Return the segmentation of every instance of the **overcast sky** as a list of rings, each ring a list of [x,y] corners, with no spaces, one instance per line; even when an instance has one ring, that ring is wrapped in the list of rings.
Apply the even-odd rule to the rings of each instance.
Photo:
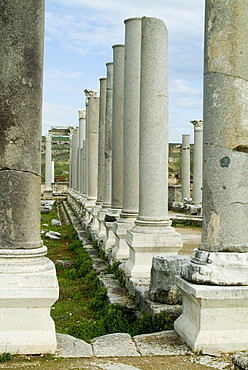
[[[193,141],[193,127],[189,120],[202,118],[203,51],[204,7],[204,0],[46,0],[45,45],[44,79],[43,116],[43,134],[46,134],[51,126],[78,126],[78,109],[85,107],[85,96],[83,92],[84,88],[92,88],[99,91],[99,77],[106,77],[106,63],[112,61],[112,45],[124,43],[124,19],[144,16],[161,18],[168,28],[169,48],[169,142],[181,142],[181,134],[191,134],[191,141]]]

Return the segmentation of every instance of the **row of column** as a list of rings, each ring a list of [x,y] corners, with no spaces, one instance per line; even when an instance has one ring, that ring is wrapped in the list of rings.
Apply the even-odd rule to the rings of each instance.
[[[245,66],[248,52],[247,31],[248,8],[247,0],[229,0],[229,7],[213,0],[206,0],[205,35],[204,102],[203,160],[196,158],[194,176],[196,177],[195,202],[200,201],[201,177],[199,167],[203,163],[203,223],[202,240],[192,260],[183,268],[182,277],[176,279],[183,296],[183,312],[175,324],[175,329],[193,350],[211,354],[248,349],[248,300],[248,276],[247,262],[248,238],[246,225],[248,220],[247,193],[248,158],[247,149],[247,79]],[[104,234],[103,226],[115,233],[116,243],[112,245],[113,259],[117,257],[123,240],[123,249],[119,256],[127,258],[124,269],[128,275],[135,277],[149,277],[152,257],[159,254],[177,254],[182,246],[181,236],[175,232],[168,217],[167,196],[168,96],[167,85],[167,29],[160,19],[145,18],[125,20],[123,131],[123,169],[118,161],[119,176],[123,178],[123,187],[118,187],[118,191],[123,191],[122,209],[118,201],[115,185],[117,165],[113,160],[116,148],[112,141],[116,139],[110,127],[118,124],[113,119],[116,113],[111,113],[111,105],[115,110],[114,100],[106,98],[105,127],[105,176],[104,185],[109,197],[104,199],[98,215],[99,227],[94,234],[96,238]],[[112,85],[113,64],[108,64],[107,69],[107,81],[106,95],[115,94],[116,84]],[[195,146],[199,145],[202,132],[198,128],[199,122],[192,122],[195,127]],[[185,153],[189,150],[188,138],[184,140]],[[102,248],[107,252],[108,245],[106,236]],[[108,170],[112,159],[112,173]],[[105,222],[100,216],[105,212]],[[114,222],[113,229],[107,225]],[[136,53],[135,62],[130,62]],[[230,48],[236,52],[230,54]],[[118,83],[118,78],[114,79]]]
[[[87,178],[89,191],[92,171],[96,166],[93,161],[98,160],[98,183],[94,187],[95,191],[94,204],[89,202],[89,194],[85,194],[82,204],[86,214],[85,219],[85,225],[93,233],[94,238],[102,240],[102,247],[106,253],[111,253],[112,259],[126,259],[125,269],[128,274],[134,277],[149,277],[152,260],[153,256],[159,254],[177,254],[182,246],[182,238],[171,226],[171,222],[168,215],[168,71],[167,30],[163,21],[155,18],[142,17],[125,20],[125,45],[113,45],[113,62],[106,63],[107,77],[100,80],[100,98],[88,98],[86,106],[86,133],[93,121],[98,125],[97,133],[98,137],[98,149],[91,153],[89,146],[87,151],[88,161]],[[94,118],[90,116],[90,108],[93,103],[93,99],[100,99],[100,111],[99,116]],[[90,135],[86,136],[87,145],[90,145]],[[77,192],[81,189],[75,188],[72,181],[72,189]],[[94,172],[94,181],[97,181],[97,172]],[[100,172],[104,167],[104,175]],[[99,195],[97,199],[97,188]]]

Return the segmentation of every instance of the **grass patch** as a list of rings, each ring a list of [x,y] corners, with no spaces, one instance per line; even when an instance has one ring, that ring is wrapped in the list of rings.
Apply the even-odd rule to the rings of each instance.
[[[56,331],[60,333],[69,334],[88,342],[95,337],[111,333],[120,332],[130,333],[133,336],[134,335],[172,329],[174,323],[163,313],[153,318],[143,312],[139,313],[139,318],[134,311],[117,305],[109,305],[106,301],[106,289],[100,285],[98,278],[95,271],[92,266],[92,261],[86,249],[77,238],[72,226],[63,225],[59,227],[51,227],[50,222],[52,218],[56,218],[57,212],[55,208],[48,214],[42,215],[43,223],[49,224],[49,230],[59,231],[61,234],[61,240],[54,240],[44,239],[44,243],[48,248],[48,257],[55,262],[58,259],[64,259],[73,260],[75,263],[74,267],[68,268],[57,267],[57,273],[60,290],[60,296],[58,300],[51,309],[51,315],[55,322]],[[118,267],[120,263],[116,262],[107,268],[106,273],[113,273],[119,280],[123,277]]]

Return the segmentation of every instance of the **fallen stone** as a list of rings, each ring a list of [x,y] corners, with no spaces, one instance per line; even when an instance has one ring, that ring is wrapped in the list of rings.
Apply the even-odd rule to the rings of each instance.
[[[248,370],[248,352],[239,352],[235,354],[232,360],[233,364],[237,366],[239,366],[240,369],[244,370]]]
[[[132,338],[134,341],[138,350],[142,356],[173,355],[183,355],[192,353],[191,351],[181,339],[177,333],[173,330],[169,331],[165,331],[157,333],[138,335]]]
[[[91,345],[82,340],[81,340],[69,335],[61,334],[57,333],[56,335],[57,341],[57,349],[55,353],[55,357],[68,357],[72,358],[81,357],[89,357],[93,356],[92,348]]]
[[[168,255],[160,255],[153,258],[151,271],[151,275],[149,291],[151,300],[163,303],[172,304],[176,304],[181,303],[181,295],[178,288],[176,287],[175,276],[177,275],[181,275],[182,267],[191,259],[187,256],[177,255],[178,256]]]
[[[75,266],[75,262],[74,261],[66,260],[56,260],[55,262],[55,266],[62,266],[60,267],[70,269],[73,268]]]
[[[51,226],[61,226],[61,221],[60,221],[56,219],[52,219],[51,222]]]
[[[135,347],[135,345],[132,340],[130,335],[126,333],[113,333],[115,334],[110,334],[100,337],[94,338],[92,342],[94,355],[97,357],[107,357],[126,356],[130,357],[135,356],[140,356]]]
[[[60,239],[61,235],[59,232],[50,231],[45,234],[45,235],[47,238],[54,239]]]

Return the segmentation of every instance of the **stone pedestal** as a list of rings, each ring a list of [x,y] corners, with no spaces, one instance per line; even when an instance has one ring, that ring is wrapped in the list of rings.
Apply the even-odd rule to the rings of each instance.
[[[193,204],[201,207],[202,203],[202,185],[203,163],[203,121],[201,120],[194,120],[190,122],[194,125],[194,156],[193,179]]]
[[[129,247],[126,242],[126,238],[127,230],[129,230],[134,226],[134,222],[138,214],[139,192],[139,124],[140,102],[140,71],[141,49],[141,18],[130,18],[125,21],[125,52],[124,75],[124,96],[123,119],[123,207],[120,216],[114,224],[113,231],[116,236],[115,246],[112,252],[112,257],[117,260],[122,259],[127,259],[129,256]]]
[[[168,214],[168,113],[168,109],[167,52],[167,31],[163,21],[155,18],[142,17],[142,24],[141,55],[141,80],[140,103],[140,126],[139,197],[139,212],[134,228],[127,232],[127,243],[130,247],[129,254],[129,259],[125,266],[126,273],[134,277],[149,277],[153,256],[160,254],[177,254],[182,245],[181,235],[175,232],[171,225]]]
[[[210,353],[214,350],[221,352],[229,352],[239,350],[248,350],[247,335],[247,323],[248,311],[247,302],[248,280],[247,256],[248,250],[248,189],[247,185],[248,171],[248,145],[247,126],[248,106],[247,102],[248,80],[248,71],[246,62],[248,54],[248,35],[247,31],[248,5],[246,1],[229,1],[228,7],[222,2],[206,0],[205,47],[204,105],[203,120],[204,124],[203,141],[203,219],[202,240],[195,252],[195,256],[182,272],[182,276],[187,282],[179,280],[178,284],[183,294],[183,314],[178,320],[175,327],[179,333],[187,342],[193,350]],[[224,34],[232,35],[225,39]],[[235,49],[235,53],[229,52]]]
[[[175,329],[191,349],[196,352],[213,355],[219,355],[224,352],[228,352],[247,351],[248,347],[248,286],[224,286],[203,285],[190,283],[181,278],[177,278],[177,284],[181,291],[183,296],[182,314],[175,322]]]
[[[46,247],[42,246],[40,235],[40,153],[41,127],[42,91],[43,51],[44,25],[44,2],[40,0],[28,2],[14,0],[9,2],[0,1],[3,11],[4,22],[0,23],[0,32],[1,36],[0,51],[1,66],[0,73],[1,89],[0,100],[0,276],[0,353],[7,352],[14,354],[31,354],[54,353],[56,349],[56,338],[54,324],[50,316],[50,308],[58,298],[58,287],[54,265],[46,256]]]
[[[190,135],[182,135],[182,153],[181,170],[182,192],[182,203],[184,199],[189,199],[190,197]]]

